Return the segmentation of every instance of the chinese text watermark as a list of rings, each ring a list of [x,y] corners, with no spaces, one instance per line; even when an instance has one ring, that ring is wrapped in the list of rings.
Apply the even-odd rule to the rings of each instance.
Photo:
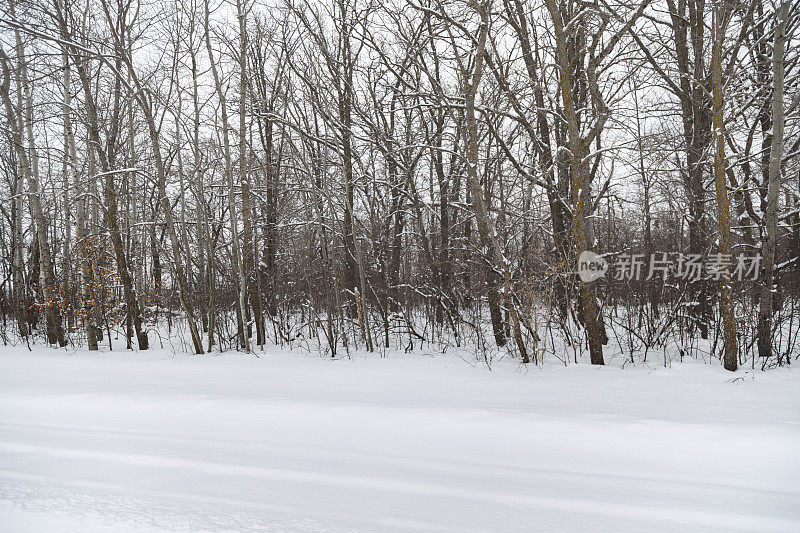
[[[588,283],[603,278],[610,269],[612,279],[618,281],[629,281],[648,280],[659,278],[665,281],[672,279],[688,281],[711,280],[715,281],[726,280],[758,280],[761,262],[761,254],[739,254],[735,256],[728,254],[691,254],[660,252],[651,254],[648,262],[645,254],[618,254],[611,265],[604,257],[588,250],[581,253],[578,259],[577,272],[581,280]]]

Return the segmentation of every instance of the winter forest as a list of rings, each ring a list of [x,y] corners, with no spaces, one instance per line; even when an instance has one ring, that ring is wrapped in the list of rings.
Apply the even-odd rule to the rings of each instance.
[[[145,350],[166,335],[184,351],[256,351],[266,343],[301,345],[335,357],[355,351],[413,350],[419,344],[499,349],[526,364],[554,358],[567,362],[687,357],[721,361],[727,369],[788,364],[797,352],[800,327],[800,127],[796,30],[800,14],[793,2],[714,2],[679,0],[610,3],[561,1],[229,1],[153,2],[126,0],[7,1],[2,13],[3,184],[1,233],[3,341],[82,345],[96,351],[106,337],[124,335],[128,348]],[[753,255],[746,276],[714,274],[707,263],[696,276],[673,269],[647,279],[660,257],[722,257],[729,274]],[[609,263],[639,267],[587,284],[576,276],[576,258],[588,249]]]
[[[800,381],[793,375],[800,352],[800,6],[798,0],[0,0],[0,525],[8,532],[205,531],[467,532],[546,531],[800,531]]]

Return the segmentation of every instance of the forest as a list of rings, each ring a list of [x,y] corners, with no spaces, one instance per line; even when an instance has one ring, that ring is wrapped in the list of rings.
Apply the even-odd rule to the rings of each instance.
[[[238,351],[257,354],[267,346],[296,347],[329,357],[466,348],[487,365],[500,356],[526,364],[661,364],[694,359],[731,370],[789,365],[800,353],[800,23],[800,3],[789,0],[5,0],[0,8],[0,303],[2,344],[109,350],[114,338],[138,353],[167,345],[186,353]]]

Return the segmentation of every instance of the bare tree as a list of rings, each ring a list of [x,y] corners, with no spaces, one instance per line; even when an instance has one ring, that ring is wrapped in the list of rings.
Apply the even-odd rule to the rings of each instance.
[[[714,173],[719,231],[718,236],[718,253],[723,257],[731,257],[730,205],[727,190],[723,110],[724,102],[722,75],[723,36],[730,16],[729,11],[718,6],[715,10],[714,37],[711,62],[713,95],[713,120],[715,144]],[[731,280],[729,276],[721,276],[720,281],[720,308],[724,330],[724,367],[730,371],[736,371],[738,364],[738,357],[734,308]]]
[[[65,346],[67,342],[63,327],[56,286],[54,266],[47,231],[49,223],[45,217],[40,196],[39,183],[38,157],[33,141],[33,102],[25,62],[25,52],[19,32],[15,32],[17,63],[16,69],[12,67],[11,61],[4,50],[0,47],[0,66],[3,76],[0,91],[10,126],[12,141],[19,161],[21,173],[28,180],[29,200],[35,223],[39,257],[41,262],[41,271],[44,284],[44,306],[47,319],[47,334],[48,342]],[[20,100],[24,110],[14,106],[10,92],[12,73],[16,79],[17,90],[26,93]],[[23,139],[25,135],[28,140],[27,153]]]
[[[758,326],[758,352],[760,357],[769,358],[772,353],[772,325],[775,260],[778,234],[777,228],[779,195],[781,183],[781,167],[783,151],[783,140],[785,119],[783,106],[784,92],[784,61],[787,19],[791,2],[783,1],[777,14],[778,19],[773,38],[772,64],[773,70],[772,105],[772,140],[770,148],[769,161],[768,191],[766,201],[766,208],[763,218],[765,233],[763,245],[763,258],[764,268],[760,298]]]

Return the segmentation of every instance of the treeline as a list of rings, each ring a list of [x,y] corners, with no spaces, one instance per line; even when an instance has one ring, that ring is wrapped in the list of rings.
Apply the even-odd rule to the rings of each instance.
[[[121,330],[129,348],[147,349],[165,330],[195,352],[234,349],[251,351],[267,343],[312,343],[334,356],[353,350],[411,349],[419,344],[473,346],[485,354],[500,349],[527,363],[554,357],[603,364],[610,354],[628,359],[718,357],[726,367],[787,364],[796,356],[800,326],[800,138],[797,37],[798,3],[787,0],[716,1],[690,0],[579,1],[575,0],[5,0],[0,17],[0,92],[3,122],[0,299],[4,342],[20,342],[41,334],[53,345],[80,344],[93,350]],[[612,266],[605,278],[586,282],[577,275],[577,258],[589,250]],[[754,267],[742,276],[743,257]],[[695,274],[683,267],[701,263]]]

